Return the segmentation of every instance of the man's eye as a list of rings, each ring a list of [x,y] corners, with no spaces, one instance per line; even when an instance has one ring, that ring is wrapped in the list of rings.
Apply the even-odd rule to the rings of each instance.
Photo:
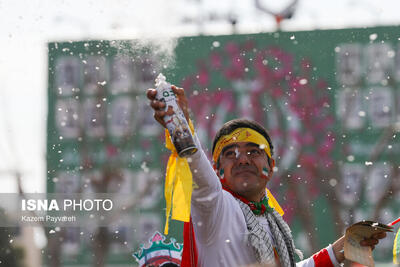
[[[259,155],[262,153],[260,151],[256,149],[253,149],[249,151],[248,154],[251,155]]]
[[[235,155],[235,152],[233,151],[229,151],[225,152],[225,154],[226,157],[231,157]]]

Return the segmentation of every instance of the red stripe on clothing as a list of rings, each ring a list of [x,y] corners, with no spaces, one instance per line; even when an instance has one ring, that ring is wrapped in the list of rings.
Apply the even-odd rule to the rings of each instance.
[[[327,249],[324,249],[313,255],[313,258],[315,267],[334,267],[334,265],[332,263],[328,252]]]
[[[185,222],[184,225],[184,230],[183,234],[184,240],[183,250],[182,254],[181,267],[197,267],[198,257],[197,249],[196,244],[193,226],[191,217],[189,222]]]
[[[239,195],[231,190],[222,183],[222,186],[223,190],[224,190],[230,193],[236,198],[240,199],[243,202],[251,207],[250,205],[254,205],[253,206],[255,205],[249,202],[251,201],[249,201],[245,198]]]

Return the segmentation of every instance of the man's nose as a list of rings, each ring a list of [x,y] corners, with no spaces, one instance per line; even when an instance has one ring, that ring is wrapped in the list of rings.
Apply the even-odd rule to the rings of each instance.
[[[236,156],[237,158],[237,163],[240,164],[249,164],[250,162],[250,155],[249,155],[245,152],[240,152],[238,151]]]

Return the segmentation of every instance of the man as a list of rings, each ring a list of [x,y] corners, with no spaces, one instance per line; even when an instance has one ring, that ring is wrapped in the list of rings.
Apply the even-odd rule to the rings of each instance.
[[[192,155],[189,164],[196,187],[193,191],[191,203],[191,214],[196,244],[190,243],[191,254],[198,254],[197,261],[192,256],[190,266],[243,266],[258,263],[271,266],[300,266],[309,267],[313,266],[322,267],[338,266],[344,259],[343,251],[344,237],[340,238],[333,244],[310,257],[296,264],[295,254],[302,254],[295,248],[290,229],[277,211],[280,207],[271,208],[272,197],[266,189],[266,185],[272,176],[275,163],[273,157],[273,146],[269,136],[265,129],[256,122],[243,119],[226,122],[217,133],[213,143],[213,164],[211,165],[202,149],[198,137],[194,137],[199,151]],[[154,117],[164,128],[165,103],[155,100],[156,90],[149,88],[147,95],[155,112]],[[183,88],[171,87],[177,97],[178,103],[184,112],[187,120],[189,120],[187,100]],[[385,235],[385,233],[363,241],[361,245],[374,247]]]

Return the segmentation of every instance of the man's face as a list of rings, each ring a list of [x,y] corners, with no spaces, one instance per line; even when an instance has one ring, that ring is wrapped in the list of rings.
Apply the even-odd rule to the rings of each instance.
[[[224,147],[220,156],[219,172],[223,172],[227,187],[234,192],[246,198],[251,201],[260,201],[260,197],[262,197],[265,192],[266,185],[270,178],[272,173],[272,170],[268,162],[268,157],[264,150],[262,149],[256,144],[249,142],[238,142]]]

